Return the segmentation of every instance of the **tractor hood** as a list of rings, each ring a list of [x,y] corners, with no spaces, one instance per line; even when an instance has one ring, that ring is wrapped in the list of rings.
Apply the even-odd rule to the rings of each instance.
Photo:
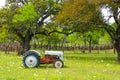
[[[63,51],[45,51],[45,55],[57,55],[62,61],[63,59]]]

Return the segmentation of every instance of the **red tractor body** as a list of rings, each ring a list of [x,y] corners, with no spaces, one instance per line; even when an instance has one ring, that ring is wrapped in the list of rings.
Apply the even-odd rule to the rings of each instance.
[[[40,59],[40,63],[43,64],[50,63],[54,63],[56,60],[57,59],[53,56],[49,55],[45,55],[44,57]]]

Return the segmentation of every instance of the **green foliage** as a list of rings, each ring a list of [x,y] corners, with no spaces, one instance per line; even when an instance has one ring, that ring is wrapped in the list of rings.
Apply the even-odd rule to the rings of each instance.
[[[48,43],[55,44],[63,42],[62,41],[62,34],[54,33],[52,33],[52,34],[48,36],[40,35],[36,35],[38,39],[38,42],[44,43]]]
[[[79,32],[83,33],[89,30],[90,28],[91,30],[91,24],[90,24],[92,19],[94,18],[96,11],[95,3],[89,3],[89,1],[87,0],[82,1],[84,0],[77,0],[71,1],[67,0],[69,1],[65,1],[64,6],[63,6],[61,11],[60,11],[56,17],[56,19],[59,25],[61,25],[63,28],[67,26],[68,28],[69,29],[70,29],[75,32]],[[93,27],[92,29],[94,29]]]
[[[83,36],[82,38],[83,35],[79,33],[75,32],[77,33],[74,33],[70,35],[66,38],[67,40],[65,41],[69,44],[70,42],[71,46],[73,44],[78,44],[83,45]]]
[[[102,35],[101,38],[99,40],[99,44],[108,44],[106,45],[111,44],[112,41],[110,37],[106,32],[103,37]]]
[[[55,44],[63,42],[62,41],[62,35],[57,33],[54,33],[50,35],[49,40],[53,43]]]
[[[7,30],[5,30],[3,29],[2,31],[0,31],[0,44],[1,42],[6,42],[9,39],[7,38],[9,36],[5,34],[8,34]],[[4,31],[3,31],[4,30]]]
[[[38,16],[34,9],[34,7],[32,3],[27,4],[23,5],[23,7],[18,9],[17,14],[15,14],[13,18],[14,18],[13,21],[14,22],[25,22],[29,21],[30,23],[32,21]]]

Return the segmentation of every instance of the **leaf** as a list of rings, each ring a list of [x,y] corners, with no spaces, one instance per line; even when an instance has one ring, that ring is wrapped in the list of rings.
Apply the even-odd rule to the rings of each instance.
[[[32,3],[28,4],[27,4],[23,6],[23,7],[18,9],[18,13],[14,16],[13,22],[21,22],[30,21],[34,20],[37,16],[37,14],[34,9],[34,7]]]

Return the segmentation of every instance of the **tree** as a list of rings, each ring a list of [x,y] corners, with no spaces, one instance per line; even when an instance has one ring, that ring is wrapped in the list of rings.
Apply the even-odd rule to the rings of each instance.
[[[52,1],[54,0],[18,0],[20,1],[7,0],[6,7],[4,8],[4,12],[2,14],[5,16],[1,16],[1,20],[4,20],[3,23],[0,24],[2,27],[3,29],[5,25],[6,25],[6,29],[10,32],[15,34],[19,39],[18,41],[19,41],[23,49],[21,52],[22,55],[24,50],[29,50],[30,48],[30,41],[31,41],[33,36],[36,34],[40,34],[47,35],[51,33],[52,32],[50,32],[44,28],[43,28],[44,26],[43,25],[47,24],[50,22],[46,22],[46,19],[50,21],[51,20],[52,22],[51,18],[53,18],[55,14],[59,11],[59,6],[60,8],[61,3],[58,2],[61,0]]]
[[[106,20],[102,19],[103,24],[104,22],[103,26],[99,26],[100,28],[104,28],[109,35],[111,37],[112,41],[113,44],[115,49],[116,49],[118,56],[118,60],[120,63],[120,25],[119,20],[120,22],[120,17],[117,17],[120,15],[119,11],[120,5],[119,0],[117,3],[116,1],[118,0],[113,1],[115,0],[112,1],[110,0],[106,0],[103,2],[101,2],[100,6],[101,4],[103,9],[104,8],[108,10],[109,10],[110,14],[108,17],[108,21],[112,16],[114,18],[116,26],[114,27],[108,23],[107,24]],[[102,15],[103,17],[105,16],[103,15]],[[104,6],[103,4],[104,2]]]
[[[63,7],[62,8],[61,13],[60,11],[56,17],[56,19],[58,23],[61,27],[65,28],[64,30],[75,32],[78,32],[84,34],[84,33],[89,31],[90,30],[94,29],[96,27],[92,24],[90,23],[92,22],[88,22],[92,19],[91,18],[93,19],[95,15],[96,11],[95,12],[96,7],[94,6],[97,4],[93,3],[92,4],[87,0],[82,1],[84,0],[66,0],[66,2],[65,2]],[[91,34],[90,36],[90,34],[86,36],[86,35],[85,33],[84,40],[83,40],[86,46],[86,41],[90,42],[89,43],[89,51],[91,52],[92,36]],[[89,37],[89,40],[85,38]],[[90,27],[91,26],[93,27]]]
[[[58,20],[58,23],[61,27],[66,28],[67,26],[67,29],[72,30],[74,32],[79,32],[83,33],[87,31],[90,31],[88,30],[92,28],[88,26],[94,26],[90,24],[92,23],[88,21],[92,20],[91,19],[92,16],[94,18],[95,15],[94,15],[96,11],[95,12],[96,6],[95,8],[95,3],[91,4],[87,1],[89,0],[83,0],[85,1],[79,0],[66,0],[66,2],[65,2],[63,7],[62,8],[61,13],[60,11],[56,17],[56,20]]]
[[[120,61],[120,22],[119,24],[120,20],[120,13],[119,8],[120,10],[120,5],[119,0],[100,0],[102,1],[94,0],[66,0],[66,1],[62,9],[59,13],[56,18],[62,26],[66,26],[66,25],[68,26],[75,31],[84,32],[88,31],[89,30],[93,29],[93,27],[101,28],[105,29],[105,30],[109,35],[111,38],[118,55],[118,61]],[[110,14],[111,15],[107,16],[108,18],[106,21],[105,17],[102,12],[102,9],[107,9]],[[114,27],[108,23],[108,21],[111,17],[114,18],[116,26]],[[93,25],[94,26],[92,26],[89,25]]]

